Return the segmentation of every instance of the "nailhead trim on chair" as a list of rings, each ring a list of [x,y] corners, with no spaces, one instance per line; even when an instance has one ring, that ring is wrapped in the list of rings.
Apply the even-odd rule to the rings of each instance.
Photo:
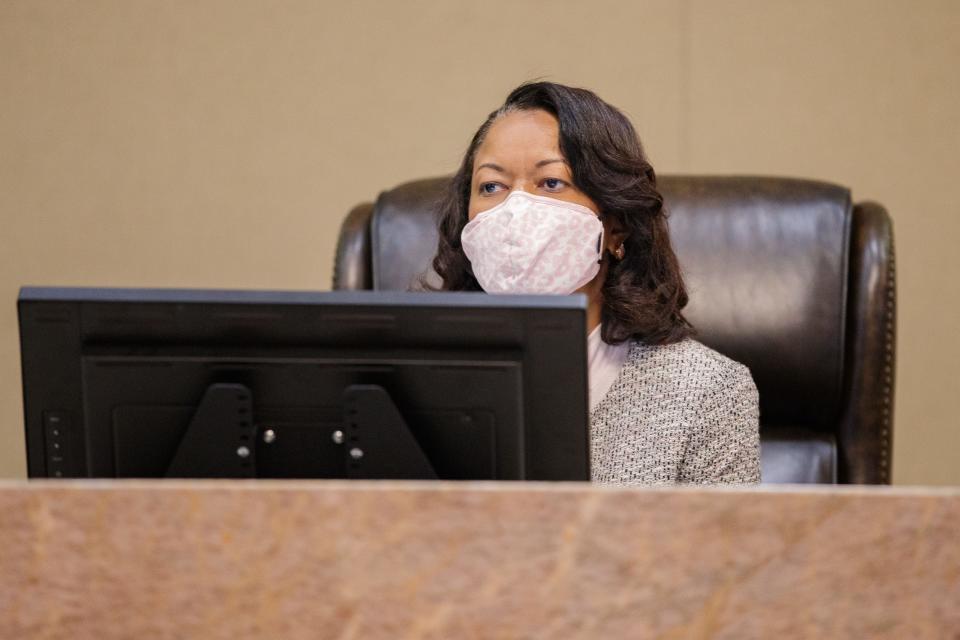
[[[886,287],[885,358],[883,392],[882,429],[881,434],[882,444],[880,465],[881,469],[881,482],[890,483],[890,465],[891,441],[890,428],[891,418],[893,373],[892,368],[895,335],[894,320],[895,296],[895,279],[896,275],[894,246],[891,232],[887,248],[889,257]]]

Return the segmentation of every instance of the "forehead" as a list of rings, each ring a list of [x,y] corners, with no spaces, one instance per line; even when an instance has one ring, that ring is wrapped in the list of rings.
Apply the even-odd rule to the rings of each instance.
[[[502,164],[510,162],[521,162],[527,159],[540,160],[546,155],[561,157],[559,149],[559,127],[557,119],[552,115],[542,110],[513,111],[501,117],[492,124],[477,151],[476,165],[488,160]]]

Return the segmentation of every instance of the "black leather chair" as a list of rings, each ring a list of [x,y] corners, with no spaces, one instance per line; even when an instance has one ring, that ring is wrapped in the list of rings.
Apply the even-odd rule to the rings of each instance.
[[[848,189],[827,183],[784,178],[665,176],[658,180],[669,210],[671,235],[691,293],[687,316],[699,332],[698,339],[750,368],[759,390],[761,409],[762,476],[765,482],[889,484],[890,480],[895,352],[895,283],[891,220],[882,206],[869,202],[853,204]],[[342,223],[335,261],[334,289],[403,290],[428,269],[436,248],[436,203],[447,179],[439,178],[410,182],[381,193],[376,202],[357,205]]]

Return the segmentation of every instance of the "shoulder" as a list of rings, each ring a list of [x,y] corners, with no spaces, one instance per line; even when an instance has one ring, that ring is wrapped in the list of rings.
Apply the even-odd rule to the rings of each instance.
[[[758,399],[754,383],[747,367],[692,339],[687,339],[677,343],[665,345],[632,344],[618,380],[592,416],[592,460],[595,480],[623,482],[708,482],[755,481],[758,477]]]
[[[747,367],[693,339],[665,345],[650,345],[639,342],[632,343],[621,373],[605,399],[612,410],[618,413],[629,410],[668,412],[681,424],[691,428],[701,420],[697,417],[711,412],[722,411],[724,406],[756,412],[759,398],[752,377]]]
[[[649,345],[638,342],[632,344],[625,366],[637,370],[642,370],[663,379],[664,382],[702,396],[705,401],[714,393],[734,388],[746,388],[756,390],[748,368],[715,350],[695,340],[689,338],[676,343],[664,345]]]
[[[639,366],[661,368],[667,372],[669,386],[681,389],[688,403],[687,441],[680,466],[678,481],[698,483],[758,482],[760,478],[759,459],[759,397],[752,377],[747,367],[694,340],[688,339],[676,344],[660,346],[636,345],[631,351],[631,361],[647,363]]]
[[[758,450],[759,410],[759,396],[750,371],[746,366],[692,339],[687,339],[675,344],[656,346],[635,344],[627,361],[661,379],[658,385],[683,402],[684,421],[687,431],[689,453],[701,446],[709,450],[721,449],[741,444]]]

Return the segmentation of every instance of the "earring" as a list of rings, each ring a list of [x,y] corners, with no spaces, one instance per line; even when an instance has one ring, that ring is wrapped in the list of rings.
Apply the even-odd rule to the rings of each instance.
[[[624,258],[625,252],[625,248],[623,244],[621,243],[616,249],[614,253],[618,260],[622,260]]]

